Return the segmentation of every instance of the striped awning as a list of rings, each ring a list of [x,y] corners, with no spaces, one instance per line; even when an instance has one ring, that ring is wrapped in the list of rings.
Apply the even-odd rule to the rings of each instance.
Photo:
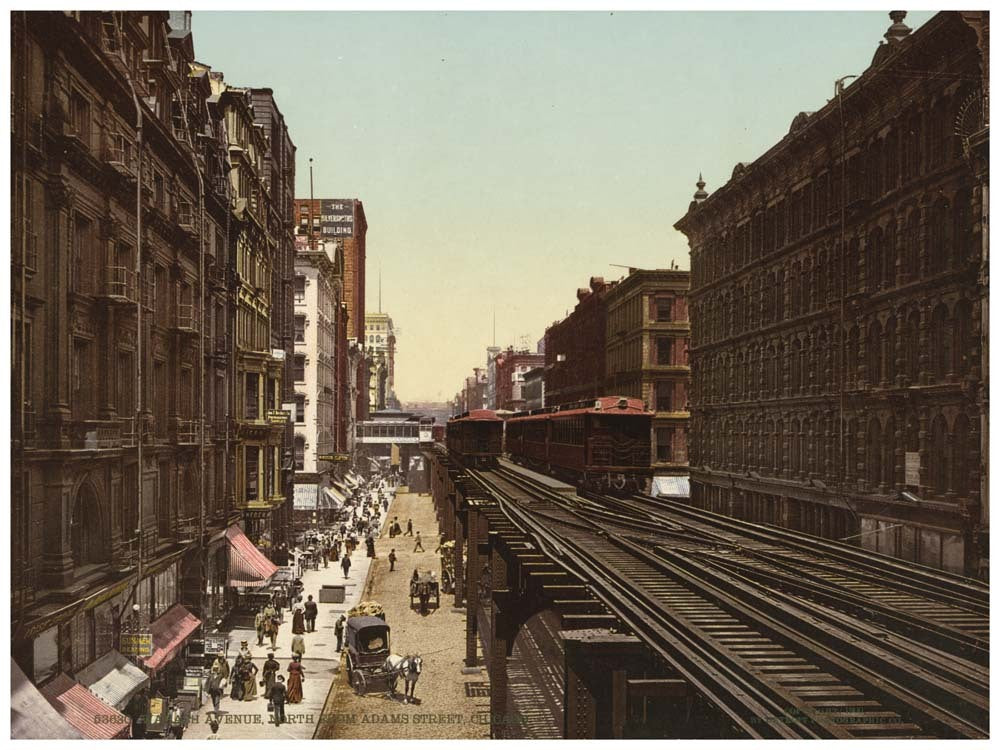
[[[83,734],[64,718],[41,692],[31,682],[11,657],[11,739],[40,739],[45,740],[68,739],[83,739]]]
[[[238,587],[258,587],[266,585],[277,570],[277,566],[272,563],[241,530],[238,525],[231,525],[226,532],[226,536],[229,542],[229,586]]]
[[[76,679],[95,695],[107,704],[122,711],[128,704],[134,694],[150,683],[149,676],[118,651],[112,650],[91,664],[76,673]]]
[[[336,509],[340,509],[345,505],[347,501],[343,494],[334,488],[330,487],[324,487],[323,492],[324,498],[321,502],[323,508]]]
[[[151,655],[143,660],[144,666],[151,670],[159,669],[171,661],[183,645],[201,624],[200,620],[192,614],[182,604],[176,604],[163,615],[151,623],[150,627],[153,643],[153,651]]]
[[[41,692],[60,716],[88,739],[103,739],[128,738],[130,734],[131,722],[128,717],[105,703],[79,683],[63,673],[41,688]]]

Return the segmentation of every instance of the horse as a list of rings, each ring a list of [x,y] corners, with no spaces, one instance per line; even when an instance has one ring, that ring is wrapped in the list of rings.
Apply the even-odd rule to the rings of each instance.
[[[418,655],[407,655],[403,657],[392,653],[386,660],[383,666],[384,671],[392,674],[388,684],[390,697],[394,697],[396,693],[396,685],[400,675],[404,680],[404,703],[409,703],[415,700],[415,686],[422,669],[422,658]]]

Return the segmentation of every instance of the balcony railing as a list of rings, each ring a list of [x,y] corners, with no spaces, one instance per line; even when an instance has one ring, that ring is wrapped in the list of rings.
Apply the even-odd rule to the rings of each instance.
[[[177,306],[177,312],[175,328],[183,332],[190,333],[197,333],[198,328],[197,311],[192,303],[179,302]]]
[[[110,450],[122,448],[121,423],[117,420],[81,420],[76,423],[72,432],[72,447],[90,450]]]
[[[135,417],[119,418],[121,442],[121,448],[133,448],[137,447],[138,437],[135,426],[136,422]]]
[[[100,295],[113,301],[133,303],[137,301],[137,292],[136,275],[134,271],[124,266],[109,266],[105,268],[103,282]]]
[[[198,424],[196,420],[179,420],[177,424],[177,444],[197,444],[197,430]]]
[[[121,133],[110,133],[106,156],[107,163],[120,173],[134,177],[136,173],[135,145],[131,138]]]

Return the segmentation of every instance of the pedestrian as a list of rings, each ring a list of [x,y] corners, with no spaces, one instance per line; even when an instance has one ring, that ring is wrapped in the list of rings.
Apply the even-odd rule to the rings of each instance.
[[[307,632],[315,632],[315,625],[318,612],[318,606],[313,600],[313,596],[309,595],[304,606],[305,607],[304,616]]]
[[[239,701],[243,699],[244,689],[244,671],[243,667],[244,659],[242,652],[237,655],[231,674],[231,687],[230,696],[232,700]]]
[[[394,538],[396,534],[396,529],[397,521],[398,517],[394,517],[392,521],[389,526],[389,534],[390,538]]]
[[[349,577],[349,573],[351,565],[351,560],[349,556],[345,555],[342,560],[341,566],[343,570],[345,579]]]
[[[414,552],[418,551],[423,552],[424,550],[422,543],[421,537],[419,531],[416,532],[415,541]]]
[[[305,632],[304,612],[302,606],[296,606],[293,616],[292,625],[292,630],[293,634],[301,634]]]
[[[397,557],[394,549],[392,549],[389,554],[388,558],[390,565],[390,572],[394,571],[395,563],[396,565]]]
[[[407,522],[407,530],[405,534],[403,535],[408,535],[413,536],[413,526],[412,519],[408,519]]]
[[[287,670],[289,674],[287,694],[287,702],[294,704],[300,703],[303,698],[303,694],[302,685],[305,671],[301,663],[301,658],[296,655],[293,659],[292,663],[288,666]]]
[[[257,686],[257,675],[259,671],[256,665],[254,665],[251,658],[245,658],[243,665],[244,686],[243,689],[243,701],[249,701],[256,700],[258,696]]]
[[[342,614],[335,624],[335,633],[337,640],[337,652],[340,653],[343,649],[343,640],[346,621],[346,617]]]
[[[323,565],[325,569],[329,567],[330,547],[329,543],[324,539],[323,546],[322,544],[321,550]]]
[[[179,704],[173,700],[168,711],[167,721],[168,731],[173,738],[178,740],[182,739],[184,730],[183,721],[183,714]]]
[[[258,646],[263,646],[264,630],[265,616],[263,607],[261,607],[256,614],[254,623],[258,641]]]
[[[295,634],[292,639],[291,650],[293,653],[301,657],[305,651],[304,639],[302,634]]]
[[[220,668],[214,665],[212,666],[206,685],[206,689],[212,701],[214,712],[220,711],[220,703],[224,687],[224,679]]]
[[[274,679],[278,672],[281,666],[274,657],[274,652],[270,650],[267,654],[267,659],[260,671],[263,678],[264,698],[271,698],[271,690],[274,686]]]
[[[270,698],[274,711],[274,722],[275,726],[279,726],[286,721],[284,709],[287,695],[287,690],[285,685],[284,676],[278,674],[276,681],[271,690]]]
[[[276,649],[276,642],[279,630],[279,619],[276,614],[265,622],[265,635],[270,639],[270,646],[272,650]]]
[[[228,662],[221,653],[216,656],[216,658],[211,668],[218,668],[224,680],[228,680],[230,676],[230,668]]]
[[[370,534],[366,539],[366,543],[367,557],[372,558],[376,558],[375,549],[375,540]]]

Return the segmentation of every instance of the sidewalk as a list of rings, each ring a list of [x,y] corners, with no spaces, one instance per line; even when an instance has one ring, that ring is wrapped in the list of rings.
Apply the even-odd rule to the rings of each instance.
[[[216,736],[220,739],[311,739],[339,666],[340,655],[336,650],[335,624],[339,616],[366,599],[364,591],[372,560],[366,556],[365,544],[361,543],[351,556],[350,576],[345,580],[340,564],[331,562],[328,567],[305,571],[303,575],[303,601],[311,594],[319,606],[315,632],[304,633],[305,651],[302,661],[305,671],[302,703],[285,705],[285,711],[288,722],[277,728],[273,726],[262,688],[258,687],[258,697],[251,701],[235,701],[230,698],[228,685],[220,704],[219,730]],[[229,632],[229,662],[232,667],[242,639],[247,641],[255,665],[260,671],[270,649],[268,639],[264,638],[264,646],[258,647],[256,631],[251,629],[234,629]],[[287,665],[291,663],[292,617],[286,608],[277,640],[275,658],[281,666],[279,672],[287,678]],[[212,735],[209,723],[212,706],[210,697],[206,693],[201,710],[193,714],[183,739],[204,739]],[[341,604],[318,603],[318,593],[322,585],[346,585],[345,602]],[[389,511],[383,515],[382,526],[392,517],[396,496],[390,495]],[[376,545],[376,552],[381,556],[388,554],[388,549],[381,543]]]

